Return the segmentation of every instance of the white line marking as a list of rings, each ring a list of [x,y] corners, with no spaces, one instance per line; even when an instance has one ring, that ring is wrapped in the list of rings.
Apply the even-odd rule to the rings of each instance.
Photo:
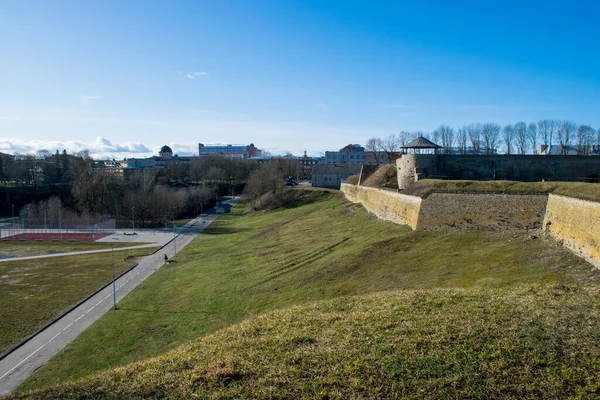
[[[122,288],[125,284],[124,282],[123,284],[118,287],[118,289]]]
[[[87,309],[86,314],[90,312],[92,310],[93,310],[95,306],[91,307],[88,311]]]
[[[70,323],[70,324],[66,326],[63,330],[64,332],[66,330],[74,324],[72,323]]]
[[[104,299],[108,299],[111,295],[112,297],[112,294],[108,294]]]
[[[36,350],[7,372],[3,375],[0,377],[0,381],[2,379],[9,374],[14,370],[17,368],[31,357],[45,346],[47,344],[44,344]]]
[[[46,343],[48,343],[55,339],[55,338],[61,334],[61,332],[58,333],[52,338]]]
[[[97,306],[101,304],[104,300],[100,300],[98,303],[97,302],[95,306]]]
[[[76,319],[75,322],[79,321],[80,319],[84,317],[84,315],[82,315]]]

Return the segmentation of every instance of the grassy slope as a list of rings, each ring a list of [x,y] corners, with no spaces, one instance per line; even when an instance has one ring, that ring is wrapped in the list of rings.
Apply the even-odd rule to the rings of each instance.
[[[596,322],[600,317],[599,290],[557,285],[548,287],[528,286],[509,289],[438,289],[419,291],[396,291],[320,302],[270,313],[189,343],[160,357],[109,371],[78,381],[30,394],[31,398],[294,398],[427,398],[438,399],[461,398],[597,398],[600,393],[600,327]]]
[[[100,254],[76,255],[66,257],[46,258],[22,261],[10,261],[0,263],[0,333],[0,354],[2,354],[69,308],[103,285],[111,281],[112,273],[112,253],[98,253]],[[144,248],[139,250],[115,251],[115,273],[120,273],[135,264],[135,259],[124,261],[126,255],[138,256],[151,253],[154,248]]]
[[[120,310],[105,315],[27,381],[22,388],[31,388],[85,375],[91,372],[160,354],[187,341],[272,309],[323,299],[395,289],[450,287],[504,287],[521,283],[583,282],[596,283],[600,277],[590,266],[547,238],[532,239],[526,234],[412,232],[409,228],[378,220],[361,207],[323,191],[295,191],[300,196],[320,197],[321,201],[295,208],[243,215],[243,209],[238,207],[212,224],[207,235],[202,235],[180,253],[175,264],[160,269],[120,303]]]
[[[527,182],[505,181],[459,181],[445,180],[425,179],[414,183],[408,188],[402,191],[403,194],[425,197],[434,192],[469,192],[492,193],[550,193],[592,201],[600,201],[600,185],[580,182]]]

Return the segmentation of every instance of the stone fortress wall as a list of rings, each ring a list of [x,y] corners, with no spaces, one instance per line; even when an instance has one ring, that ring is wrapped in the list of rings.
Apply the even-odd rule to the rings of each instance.
[[[422,198],[400,194],[395,191],[380,189],[342,183],[341,188],[348,200],[355,203],[360,203],[368,210],[381,219],[391,221],[403,225],[407,225],[416,230],[419,217],[420,208]]]
[[[588,201],[550,194],[548,200],[543,225],[544,230],[559,240],[576,254],[584,258],[600,269],[600,203]]]
[[[433,193],[424,198],[400,194],[392,190],[379,189],[343,183],[340,188],[348,200],[361,204],[380,218],[404,225],[409,225],[414,230],[477,230],[544,229],[576,254],[585,258],[600,269],[600,203],[585,201],[556,195],[526,194],[439,193]]]
[[[600,156],[555,156],[521,155],[430,155],[404,154],[396,162],[399,189],[404,189],[420,179],[433,178],[473,180],[512,180],[530,182],[546,180],[555,181],[597,181],[600,176]]]

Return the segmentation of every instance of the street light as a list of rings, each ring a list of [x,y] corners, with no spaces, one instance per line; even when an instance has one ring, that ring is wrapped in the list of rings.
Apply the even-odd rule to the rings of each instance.
[[[174,245],[174,256],[175,256],[177,252],[176,241],[175,225],[174,214],[173,215],[173,229],[174,241],[173,239]]]
[[[113,296],[114,310],[117,310],[116,299],[116,291],[115,272],[115,265],[114,250],[114,246],[115,245],[111,246],[112,252],[112,274],[113,292]]]

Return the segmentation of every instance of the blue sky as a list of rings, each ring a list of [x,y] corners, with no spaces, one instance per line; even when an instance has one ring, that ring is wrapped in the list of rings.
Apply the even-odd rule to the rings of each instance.
[[[568,119],[600,128],[600,90],[598,27],[599,1],[553,1],[305,1],[268,0],[170,1],[23,1],[2,0],[0,10],[0,151],[11,152],[66,146],[77,150],[87,146],[95,153],[118,157],[155,152],[165,142],[181,154],[195,151],[198,142],[252,143],[276,153],[290,151],[300,155],[303,149],[315,154],[402,130],[430,132],[442,123],[457,127],[474,122],[496,122],[502,124],[546,118]]]

